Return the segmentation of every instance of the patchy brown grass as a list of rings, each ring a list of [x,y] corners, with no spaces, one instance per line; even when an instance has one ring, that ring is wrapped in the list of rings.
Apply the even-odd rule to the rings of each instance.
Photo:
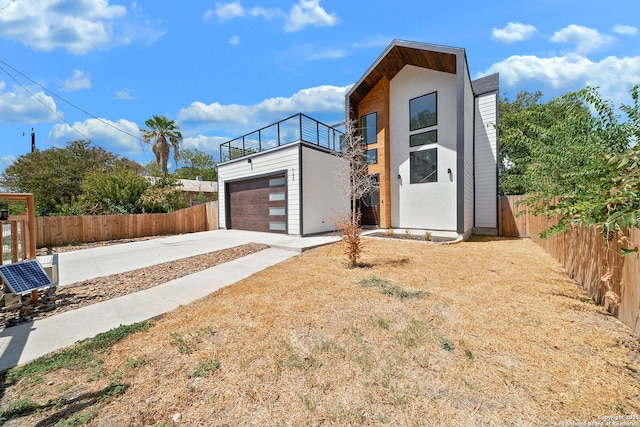
[[[125,339],[106,352],[99,369],[57,370],[35,379],[27,377],[5,386],[2,409],[27,397],[41,408],[6,424],[32,426],[54,424],[56,420],[85,417],[89,426],[172,426],[175,413],[182,414],[178,425],[201,426],[226,425],[432,425],[455,426],[494,425],[551,425],[555,423],[604,421],[600,417],[640,415],[639,337],[619,321],[603,313],[548,255],[529,240],[483,239],[452,245],[437,246],[424,242],[367,239],[361,263],[367,267],[346,270],[340,244],[314,249],[159,318],[152,328]],[[408,292],[424,291],[419,297],[402,299],[369,284],[380,282]],[[98,399],[114,381],[127,387],[119,393]]]

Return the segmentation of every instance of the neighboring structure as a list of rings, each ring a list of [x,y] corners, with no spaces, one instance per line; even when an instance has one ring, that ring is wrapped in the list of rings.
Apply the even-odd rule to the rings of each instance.
[[[363,223],[384,228],[421,229],[468,237],[471,233],[498,234],[497,166],[498,140],[494,125],[498,118],[499,83],[497,73],[471,82],[464,49],[394,40],[346,95],[347,120],[358,120],[367,152],[370,173],[376,174],[381,190],[362,201]],[[336,188],[344,186],[344,175],[336,173],[343,163],[334,153],[339,147],[340,132],[300,114],[222,145],[218,169],[220,197],[219,204],[220,228],[235,228],[303,235],[333,230],[332,218],[348,209],[347,197]]]
[[[369,171],[379,177],[380,191],[364,202],[363,222],[386,228],[421,229],[454,232],[467,238],[473,231],[497,235],[498,224],[497,171],[497,137],[494,125],[497,121],[499,88],[497,73],[472,82],[469,75],[465,51],[461,49],[396,40],[392,42],[347,94],[346,101],[347,117],[359,120],[364,141],[368,147]]]
[[[337,213],[346,213],[350,207],[347,198],[338,188],[338,181],[335,177],[345,165],[336,154],[342,133],[303,114],[298,114],[249,134],[238,138],[221,145],[221,162],[218,166],[219,200],[219,228],[277,232],[298,235],[307,235],[335,230],[333,221]]]
[[[182,193],[186,202],[192,207],[201,203],[217,200],[218,194],[218,183],[214,181],[204,181],[199,176],[197,180],[183,179],[176,179],[178,186],[178,188]],[[152,184],[156,182],[158,178],[151,176],[145,176],[145,179]]]
[[[178,179],[181,185],[182,185],[180,189],[182,191],[190,206],[193,206],[205,202],[217,200],[218,192],[217,182],[213,181],[205,181],[201,179],[201,176],[194,180],[184,179]]]

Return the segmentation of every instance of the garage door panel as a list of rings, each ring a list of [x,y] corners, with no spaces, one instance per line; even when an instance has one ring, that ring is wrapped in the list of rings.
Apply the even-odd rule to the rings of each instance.
[[[285,175],[280,175],[249,179],[228,184],[229,210],[229,228],[255,231],[274,232],[286,232],[286,185]]]

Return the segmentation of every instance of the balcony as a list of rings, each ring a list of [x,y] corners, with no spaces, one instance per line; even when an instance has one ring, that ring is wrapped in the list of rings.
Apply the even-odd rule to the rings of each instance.
[[[224,143],[220,145],[220,156],[221,162],[225,162],[268,150],[292,143],[300,141],[326,148],[335,151],[340,150],[340,141],[345,133],[300,113],[245,135]]]

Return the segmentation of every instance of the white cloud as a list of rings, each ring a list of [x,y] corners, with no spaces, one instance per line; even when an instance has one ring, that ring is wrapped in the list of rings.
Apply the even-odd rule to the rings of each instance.
[[[65,144],[70,141],[87,138],[97,145],[106,149],[112,151],[126,155],[138,155],[141,151],[139,140],[129,135],[140,136],[140,130],[138,125],[125,119],[121,119],[116,122],[105,119],[95,119],[91,118],[81,122],[77,122],[73,123],[73,128],[66,123],[54,125],[47,138],[54,144]]]
[[[502,43],[510,44],[516,42],[526,40],[532,37],[537,31],[536,27],[531,25],[525,24],[518,22],[510,22],[503,29],[493,28],[492,33],[492,39]]]
[[[393,39],[392,37],[376,36],[378,37],[372,37],[360,42],[356,42],[352,44],[352,47],[357,48],[373,48],[371,47],[380,48],[385,48],[390,44]]]
[[[76,69],[74,69],[71,77],[65,80],[60,81],[61,85],[61,90],[64,92],[71,92],[79,90],[88,89],[92,87],[90,75],[84,71]]]
[[[261,7],[255,7],[250,10],[249,14],[253,17],[263,17],[266,19],[270,19],[284,15],[283,12],[277,8],[265,9]]]
[[[553,42],[575,44],[577,52],[583,54],[588,53],[602,46],[612,43],[615,39],[614,37],[601,34],[595,29],[573,24],[554,33],[554,34],[549,40]]]
[[[216,8],[212,13],[206,12],[205,16],[210,16],[214,14],[222,21],[230,20],[231,19],[245,16],[245,11],[239,0],[231,3],[216,3]]]
[[[94,49],[107,47],[112,41],[112,25],[116,20],[125,16],[127,12],[125,7],[118,5],[109,5],[108,0],[77,0],[64,2],[53,0],[33,0],[28,2],[22,1],[12,1],[0,12],[0,37],[20,42],[38,51],[50,51],[61,47],[74,54],[85,54]]]
[[[293,5],[288,15],[279,8],[272,8],[266,9],[260,6],[256,6],[250,9],[245,9],[239,0],[228,3],[216,3],[215,9],[208,10],[204,13],[203,20],[208,21],[212,16],[216,16],[220,21],[225,21],[238,18],[255,17],[262,17],[266,19],[272,19],[278,17],[285,17],[285,24],[284,28],[286,32],[295,32],[300,30],[309,25],[318,26],[334,26],[340,21],[335,14],[329,14],[320,4],[320,0],[300,0],[297,4]]]
[[[616,25],[613,27],[613,31],[618,34],[625,35],[633,36],[637,34],[638,30],[636,27],[627,25]]]
[[[45,122],[50,122],[58,120],[56,113],[62,117],[62,112],[57,111],[57,107],[53,98],[41,91],[37,92],[31,91],[33,96],[24,89],[20,88],[12,92],[5,91],[6,85],[4,81],[0,81],[0,123],[20,123],[35,124]]]
[[[225,137],[218,137],[212,136],[198,135],[194,137],[188,137],[183,139],[183,147],[187,149],[199,149],[199,150],[211,153],[218,153],[220,144],[229,141],[229,138]]]
[[[338,59],[347,56],[347,51],[340,49],[331,49],[318,52],[314,52],[308,55],[306,59],[310,61],[324,60],[329,59]]]
[[[195,122],[212,122],[217,125],[227,123],[248,124],[258,119],[280,119],[287,114],[294,114],[302,111],[306,113],[317,113],[321,112],[340,113],[344,111],[344,98],[350,86],[341,87],[325,85],[301,90],[289,97],[276,97],[267,99],[255,105],[240,105],[236,104],[224,105],[217,103],[207,104],[200,102],[194,102],[189,107],[181,109],[178,116],[180,121]]]
[[[125,89],[120,90],[115,93],[114,99],[119,100],[134,100],[137,98],[134,98],[131,94],[131,90],[127,88],[123,88]]]
[[[233,45],[237,45],[240,44],[240,37],[238,35],[234,35],[229,41],[229,43]]]
[[[617,104],[628,101],[628,93],[631,88],[640,81],[640,56],[630,57],[624,57],[610,56],[599,61],[595,62],[582,55],[568,55],[566,56],[543,58],[535,56],[512,56],[503,61],[493,64],[483,75],[499,72],[501,83],[511,87],[515,87],[525,82],[536,82],[564,91],[580,89],[588,85],[600,87],[602,95],[612,100]]]
[[[299,3],[293,6],[287,18],[287,21],[285,25],[285,31],[290,32],[296,32],[309,25],[320,26],[335,26],[339,21],[336,15],[327,13],[325,9],[320,4],[320,0],[300,0]]]
[[[214,14],[215,16],[215,11],[210,9],[206,10],[203,16],[203,20],[206,21],[208,21]]]

